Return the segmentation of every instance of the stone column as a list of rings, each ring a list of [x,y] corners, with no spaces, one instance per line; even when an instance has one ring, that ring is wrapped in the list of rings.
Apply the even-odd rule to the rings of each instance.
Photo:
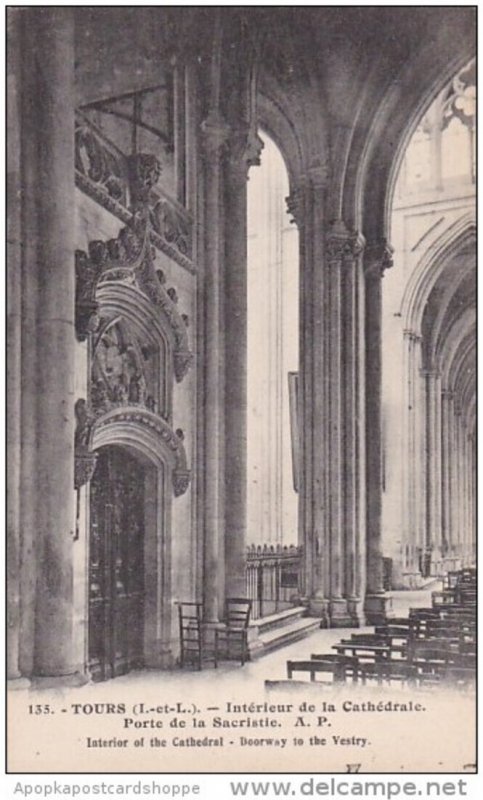
[[[25,209],[23,237],[28,240],[25,269],[37,274],[36,369],[27,376],[23,391],[36,397],[36,452],[35,493],[37,505],[34,533],[37,569],[33,674],[50,678],[72,676],[84,667],[75,663],[73,641],[73,558],[74,500],[74,374],[75,352],[74,313],[74,243],[75,221],[74,188],[74,49],[72,12],[66,8],[50,7],[30,11],[28,22],[30,46],[22,52],[28,69],[33,72],[26,133],[35,144],[28,156],[35,160],[36,187],[34,205]]]
[[[232,134],[226,165],[224,204],[225,210],[225,261],[224,265],[225,307],[225,530],[226,596],[241,597],[246,595],[247,452],[247,180],[249,167],[259,164],[263,144],[254,130],[242,131]]]
[[[455,398],[454,408],[455,412],[454,440],[455,446],[454,452],[455,464],[454,476],[455,482],[455,495],[456,499],[454,513],[454,528],[456,533],[458,546],[458,554],[461,559],[463,566],[464,556],[464,538],[463,509],[464,499],[463,495],[464,489],[463,461],[462,444],[462,418],[460,400]]]
[[[20,51],[22,46],[20,13],[18,8],[8,14],[7,99],[9,111],[7,119],[7,193],[8,199],[7,236],[8,259],[7,306],[7,441],[8,455],[7,488],[8,501],[7,508],[7,674],[9,687],[26,685],[21,679],[20,660],[21,591],[21,506],[20,497],[22,432],[21,427],[21,382],[22,308],[21,193],[21,68]]]
[[[327,472],[328,468],[327,429],[327,401],[329,384],[326,371],[328,349],[326,339],[326,291],[324,210],[326,181],[326,170],[321,166],[311,168],[306,178],[295,188],[287,199],[288,209],[299,229],[299,270],[300,274],[299,313],[300,340],[299,345],[299,436],[300,440],[299,491],[299,541],[303,549],[304,594],[308,601],[311,614],[321,617],[323,626],[328,624],[329,577],[331,570],[327,521]]]
[[[328,441],[329,445],[328,460],[328,528],[330,532],[330,606],[331,624],[340,626],[358,623],[358,566],[356,559],[359,548],[358,511],[358,436],[357,423],[358,401],[358,336],[357,291],[359,259],[364,243],[363,237],[348,230],[342,220],[337,220],[327,232],[326,337],[327,354],[325,371],[328,378]]]
[[[331,564],[329,539],[328,506],[328,414],[327,410],[329,383],[327,374],[328,344],[326,336],[326,316],[329,276],[326,269],[326,226],[325,213],[327,170],[323,165],[314,165],[308,172],[305,194],[305,238],[304,249],[305,263],[300,265],[305,274],[301,275],[302,289],[300,298],[301,310],[303,304],[304,326],[301,330],[303,344],[306,393],[306,418],[302,435],[307,442],[310,464],[306,464],[310,481],[307,486],[306,500],[310,507],[310,517],[311,527],[306,530],[307,545],[311,546],[313,561],[310,607],[311,612],[322,618],[322,625],[330,625],[330,609],[329,605]]]
[[[462,507],[461,511],[462,517],[463,539],[464,545],[464,558],[465,566],[471,565],[471,551],[470,536],[469,513],[470,504],[469,489],[469,454],[468,441],[466,429],[462,418],[461,422],[462,426],[461,433],[462,461],[462,478],[463,484]]]
[[[422,335],[415,335],[414,340],[414,450],[413,462],[415,519],[416,523],[416,538],[417,544],[423,555],[423,567],[425,571],[428,559],[426,531],[427,526],[426,513],[426,482],[427,478],[426,471],[427,462],[426,453],[427,444],[426,403],[426,384],[422,372]]]
[[[441,453],[441,380],[438,370],[429,370],[425,372],[426,380],[426,393],[427,397],[426,412],[427,425],[426,432],[426,545],[431,551],[432,574],[436,574],[441,569],[442,549],[442,476]]]
[[[225,483],[224,464],[225,453],[224,440],[224,324],[224,256],[223,175],[223,151],[229,135],[229,128],[219,115],[212,112],[202,124],[204,174],[204,281],[202,309],[204,314],[203,341],[204,389],[203,395],[204,417],[204,493],[203,597],[205,618],[210,621],[217,621],[223,610],[225,589],[224,566],[224,528]]]
[[[313,481],[313,409],[312,400],[313,368],[312,301],[312,283],[313,279],[311,266],[313,205],[310,187],[304,182],[292,189],[291,194],[286,199],[288,212],[299,231],[299,279],[300,283],[299,302],[299,372],[298,376],[299,436],[299,490],[298,511],[299,545],[303,548],[302,591],[306,599],[310,599],[311,611],[314,615],[323,614],[324,606],[323,580],[318,559],[320,551],[320,532],[316,532],[313,520],[313,505],[312,501]]]
[[[384,270],[392,266],[392,248],[385,242],[366,246],[364,262],[365,282],[366,392],[366,449],[367,511],[366,552],[367,578],[365,604],[366,621],[370,624],[377,624],[385,619],[387,614],[387,599],[383,587],[383,573],[381,531],[382,469],[381,451],[382,443],[381,390],[382,335],[381,328],[382,304],[381,300],[382,280]]]
[[[406,564],[406,575],[409,588],[414,588],[420,578],[425,549],[426,511],[424,487],[426,483],[426,388],[421,372],[421,336],[412,330],[404,330],[404,337],[407,359],[404,374],[405,383],[404,388],[405,395],[404,404],[404,431],[405,439],[403,443],[404,475],[403,501],[404,545],[407,549]]]
[[[451,482],[451,440],[450,436],[451,424],[451,404],[452,394],[444,388],[441,393],[441,457],[442,461],[441,465],[442,469],[442,543],[443,565],[445,571],[448,567],[447,559],[451,556],[451,509],[452,505]]]
[[[456,569],[460,567],[461,552],[460,529],[460,518],[459,471],[460,467],[459,460],[459,441],[458,432],[460,412],[457,395],[453,392],[451,415],[451,449],[450,453],[451,483],[451,495],[452,499],[451,508],[451,532],[453,552],[454,558],[458,561],[455,565]]]
[[[477,498],[477,465],[476,442],[475,434],[473,433],[469,438],[471,464],[470,467],[471,471],[470,478],[471,509],[470,513],[471,531],[471,564],[476,566],[476,561],[477,549],[476,545],[477,529],[477,510],[476,506]]]

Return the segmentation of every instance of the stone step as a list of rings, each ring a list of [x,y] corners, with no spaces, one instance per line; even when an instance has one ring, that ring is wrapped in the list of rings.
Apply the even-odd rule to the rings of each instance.
[[[303,617],[306,613],[307,609],[303,606],[298,606],[267,616],[252,621],[251,625],[256,626],[261,634],[284,626],[294,621]]]
[[[304,617],[291,621],[281,627],[261,632],[258,638],[261,647],[257,655],[263,655],[276,649],[287,645],[304,638],[311,633],[320,628],[320,618],[308,617]]]

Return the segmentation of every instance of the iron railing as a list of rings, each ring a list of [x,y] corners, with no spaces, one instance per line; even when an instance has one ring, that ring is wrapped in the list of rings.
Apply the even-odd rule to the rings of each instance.
[[[301,576],[302,548],[294,545],[287,546],[277,545],[250,545],[247,550],[246,580],[247,584],[247,597],[252,600],[252,619],[258,619],[288,609],[296,605],[301,593]]]

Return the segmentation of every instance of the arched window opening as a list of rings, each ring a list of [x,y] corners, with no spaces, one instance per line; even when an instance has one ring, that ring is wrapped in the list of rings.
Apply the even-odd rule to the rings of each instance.
[[[475,201],[474,178],[475,102],[475,63],[471,62],[439,93],[425,113],[408,144],[397,180],[392,209],[391,242],[394,248],[394,268],[384,275],[382,298],[382,329],[383,343],[382,386],[384,445],[384,476],[382,518],[384,549],[392,588],[418,588],[449,570],[473,564],[475,532],[471,419],[474,402],[475,338],[476,259],[474,229]]]
[[[247,524],[249,544],[292,545],[297,543],[297,495],[295,489],[295,467],[292,456],[293,444],[296,431],[293,387],[298,369],[298,234],[295,225],[291,224],[285,206],[285,198],[289,195],[288,175],[282,155],[272,140],[263,132],[264,147],[260,166],[251,170],[248,188],[248,365],[247,383],[248,431],[247,454]]]
[[[476,121],[476,84],[475,63],[471,62],[439,93],[417,127],[407,147],[396,185],[395,196],[395,207],[401,204],[413,203],[422,192],[430,193],[436,191],[453,194],[458,187],[475,181],[476,151],[475,125]]]

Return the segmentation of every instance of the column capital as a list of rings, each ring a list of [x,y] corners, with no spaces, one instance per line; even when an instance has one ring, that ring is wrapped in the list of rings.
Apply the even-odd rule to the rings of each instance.
[[[285,199],[287,208],[287,212],[291,218],[291,223],[295,223],[300,228],[303,223],[305,208],[305,193],[306,187],[302,184],[293,188],[290,193]]]
[[[382,278],[385,270],[393,266],[393,254],[394,250],[392,246],[388,243],[386,239],[382,239],[378,242],[371,242],[366,245],[364,256],[364,268],[365,274],[369,277],[373,277]]]
[[[210,111],[206,119],[202,121],[201,126],[203,149],[205,155],[209,157],[220,156],[228,141],[230,133],[230,127],[222,115],[216,111]]]
[[[232,128],[227,143],[226,150],[228,161],[228,165],[232,173],[242,181],[247,181],[250,167],[260,165],[261,159],[261,154],[265,144],[258,134],[256,128],[251,125],[240,124],[242,125]]]
[[[420,374],[424,377],[430,378],[435,380],[441,377],[441,373],[439,369],[432,367],[434,368],[421,369]]]
[[[422,335],[410,329],[404,329],[403,332],[403,338],[411,342],[421,342],[423,338]]]
[[[337,219],[331,223],[326,234],[326,252],[329,262],[355,261],[364,250],[365,243],[365,239],[359,232],[351,230],[347,227],[343,220]]]

